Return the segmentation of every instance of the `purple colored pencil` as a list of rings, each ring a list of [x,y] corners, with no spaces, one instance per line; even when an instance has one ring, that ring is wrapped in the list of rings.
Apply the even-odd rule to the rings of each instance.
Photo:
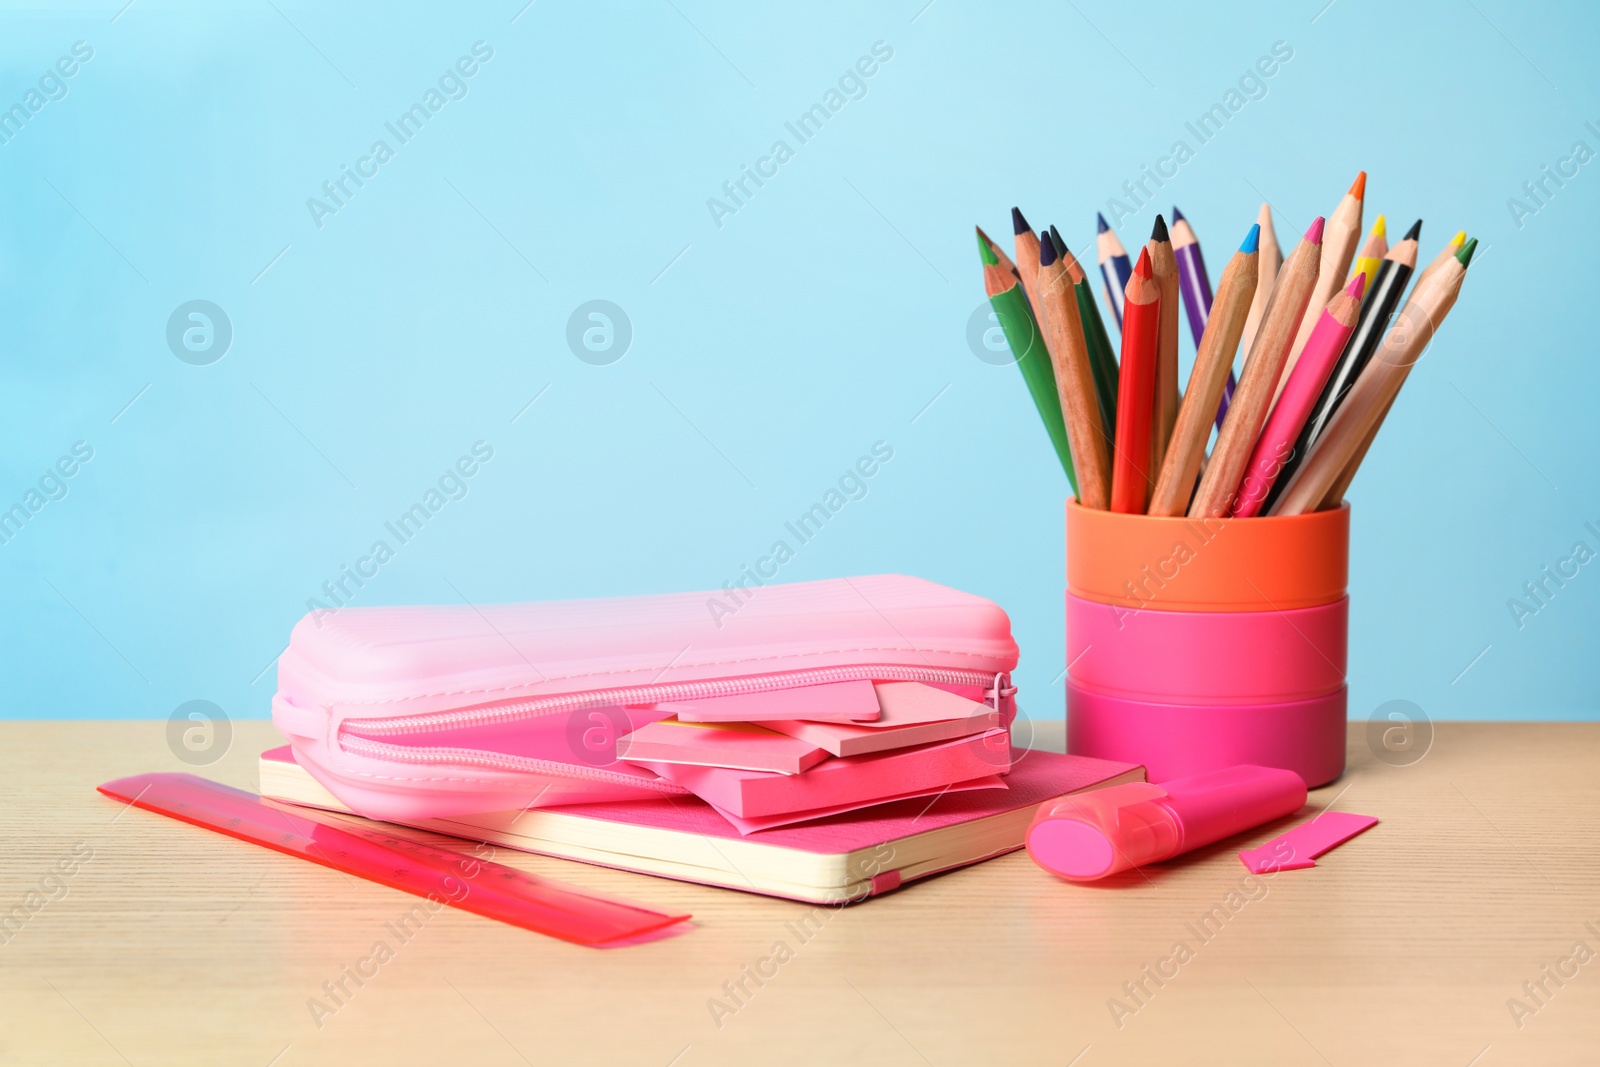
[[[1178,209],[1174,206],[1171,233],[1173,248],[1179,271],[1179,285],[1194,344],[1198,350],[1213,302],[1213,294],[1199,243],[1191,227]],[[1236,383],[1235,375],[1230,368],[1215,420],[1219,433],[1232,398]]]

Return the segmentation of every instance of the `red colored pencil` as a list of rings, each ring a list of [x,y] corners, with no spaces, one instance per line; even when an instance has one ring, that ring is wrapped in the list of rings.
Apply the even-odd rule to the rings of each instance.
[[[1110,511],[1141,515],[1145,514],[1154,474],[1147,469],[1150,462],[1157,369],[1160,307],[1159,288],[1154,279],[1148,247],[1141,254],[1125,289],[1121,355]]]

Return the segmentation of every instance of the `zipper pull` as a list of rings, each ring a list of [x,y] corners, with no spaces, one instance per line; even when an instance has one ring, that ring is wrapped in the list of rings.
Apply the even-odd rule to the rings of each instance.
[[[993,686],[984,692],[984,699],[989,702],[998,715],[1001,711],[1001,701],[1006,698],[1012,697],[1017,693],[1017,688],[1011,685],[1008,672],[998,672],[995,676]]]

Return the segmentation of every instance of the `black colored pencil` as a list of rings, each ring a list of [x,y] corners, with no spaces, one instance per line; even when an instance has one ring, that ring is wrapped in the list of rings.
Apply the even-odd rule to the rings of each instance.
[[[1376,276],[1368,288],[1355,329],[1344,351],[1335,365],[1269,495],[1261,507],[1261,514],[1267,514],[1344,400],[1353,384],[1378,347],[1415,268],[1421,224],[1419,219],[1399,243],[1387,253],[1379,265]]]

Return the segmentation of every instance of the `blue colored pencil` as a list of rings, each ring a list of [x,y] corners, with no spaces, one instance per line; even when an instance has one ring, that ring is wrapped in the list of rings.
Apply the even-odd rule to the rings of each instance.
[[[1097,240],[1097,255],[1107,304],[1120,332],[1123,322],[1123,304],[1127,285],[1132,273],[1132,264],[1124,248],[1102,214],[1097,214],[1098,235]]]

